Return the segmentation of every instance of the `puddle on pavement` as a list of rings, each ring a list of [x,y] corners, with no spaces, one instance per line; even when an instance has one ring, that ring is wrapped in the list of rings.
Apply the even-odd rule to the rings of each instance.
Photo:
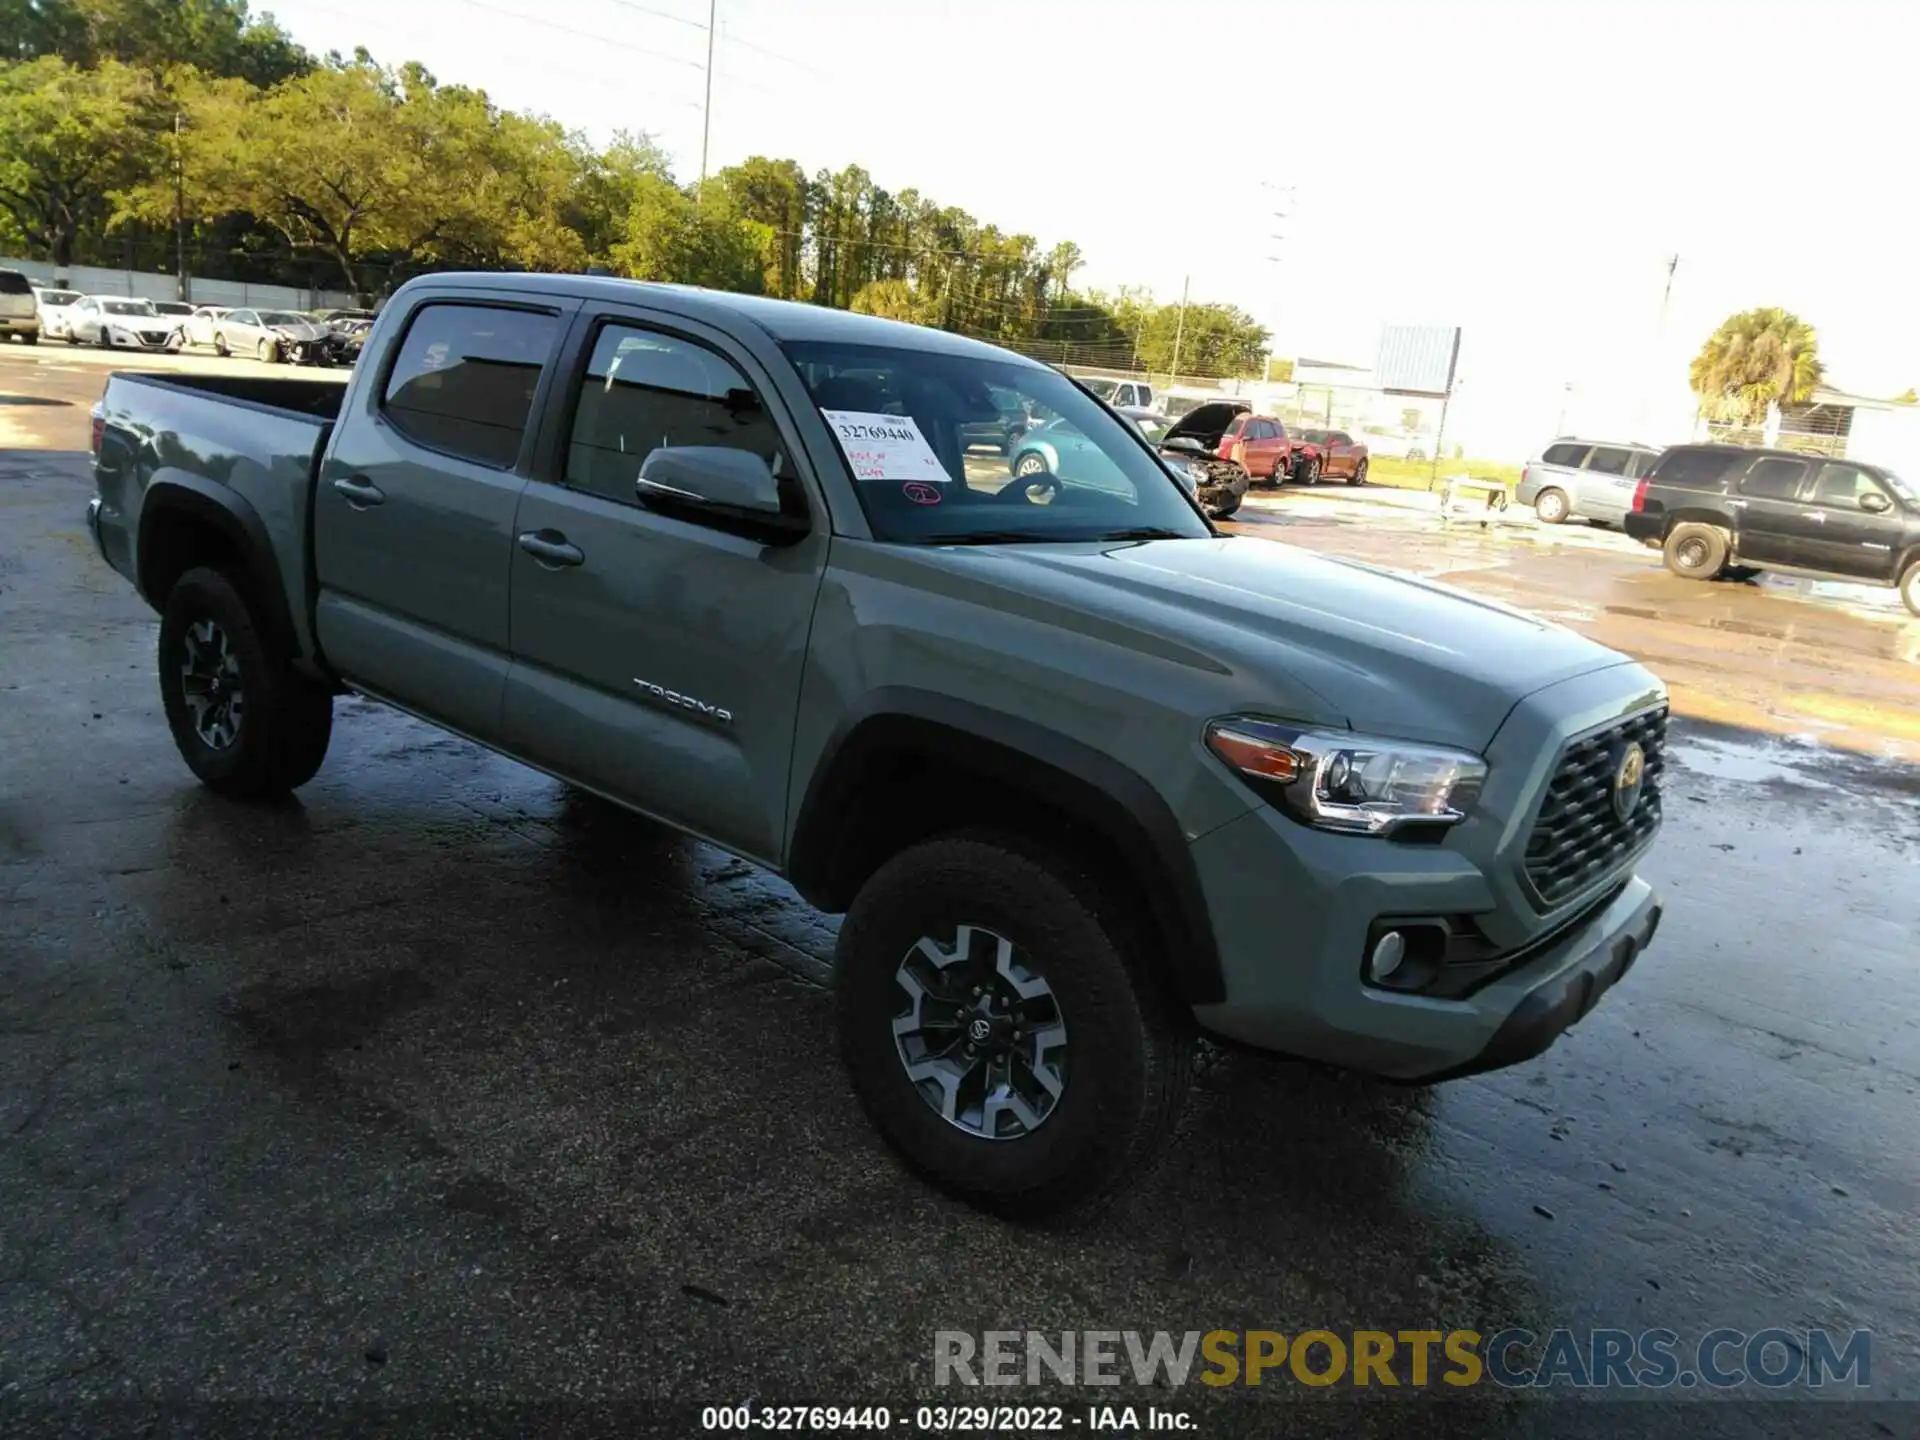
[[[1687,770],[1720,779],[1744,783],[1784,781],[1803,786],[1825,789],[1836,788],[1828,781],[1814,777],[1801,768],[1801,764],[1818,764],[1823,754],[1820,750],[1798,746],[1745,746],[1693,735],[1676,743],[1669,752],[1675,763]]]

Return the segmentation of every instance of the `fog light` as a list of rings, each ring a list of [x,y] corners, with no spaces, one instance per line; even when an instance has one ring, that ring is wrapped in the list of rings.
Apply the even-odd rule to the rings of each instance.
[[[1374,946],[1367,962],[1368,978],[1376,984],[1386,984],[1402,965],[1406,955],[1406,940],[1402,932],[1395,930],[1382,935]]]

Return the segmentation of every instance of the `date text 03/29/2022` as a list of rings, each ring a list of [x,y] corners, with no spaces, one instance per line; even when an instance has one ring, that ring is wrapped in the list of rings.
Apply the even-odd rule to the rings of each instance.
[[[1129,1433],[1193,1433],[1199,1428],[1189,1412],[1152,1405],[1092,1405],[1077,1407],[1043,1405],[924,1405],[897,1412],[883,1406],[862,1407],[749,1405],[703,1407],[700,1426],[707,1431],[784,1431],[794,1433],[816,1433],[872,1431],[917,1434],[981,1434],[1094,1432]]]

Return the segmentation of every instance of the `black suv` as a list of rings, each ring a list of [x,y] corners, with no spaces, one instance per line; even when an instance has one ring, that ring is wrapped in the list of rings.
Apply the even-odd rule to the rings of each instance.
[[[1663,551],[1667,568],[1686,579],[1747,578],[1766,569],[1899,587],[1906,606],[1920,616],[1920,490],[1879,466],[1789,452],[1707,444],[1670,447],[1638,484],[1623,526],[1629,535]]]

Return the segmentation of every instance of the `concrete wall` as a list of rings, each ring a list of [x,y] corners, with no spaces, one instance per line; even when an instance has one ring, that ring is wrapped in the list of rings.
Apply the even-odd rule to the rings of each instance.
[[[352,307],[354,299],[345,292],[189,277],[190,300],[199,304],[304,310]],[[179,298],[177,276],[90,266],[71,266],[64,287],[90,294],[169,300]],[[18,270],[39,286],[54,286],[55,272],[52,263],[0,257],[0,268]]]

